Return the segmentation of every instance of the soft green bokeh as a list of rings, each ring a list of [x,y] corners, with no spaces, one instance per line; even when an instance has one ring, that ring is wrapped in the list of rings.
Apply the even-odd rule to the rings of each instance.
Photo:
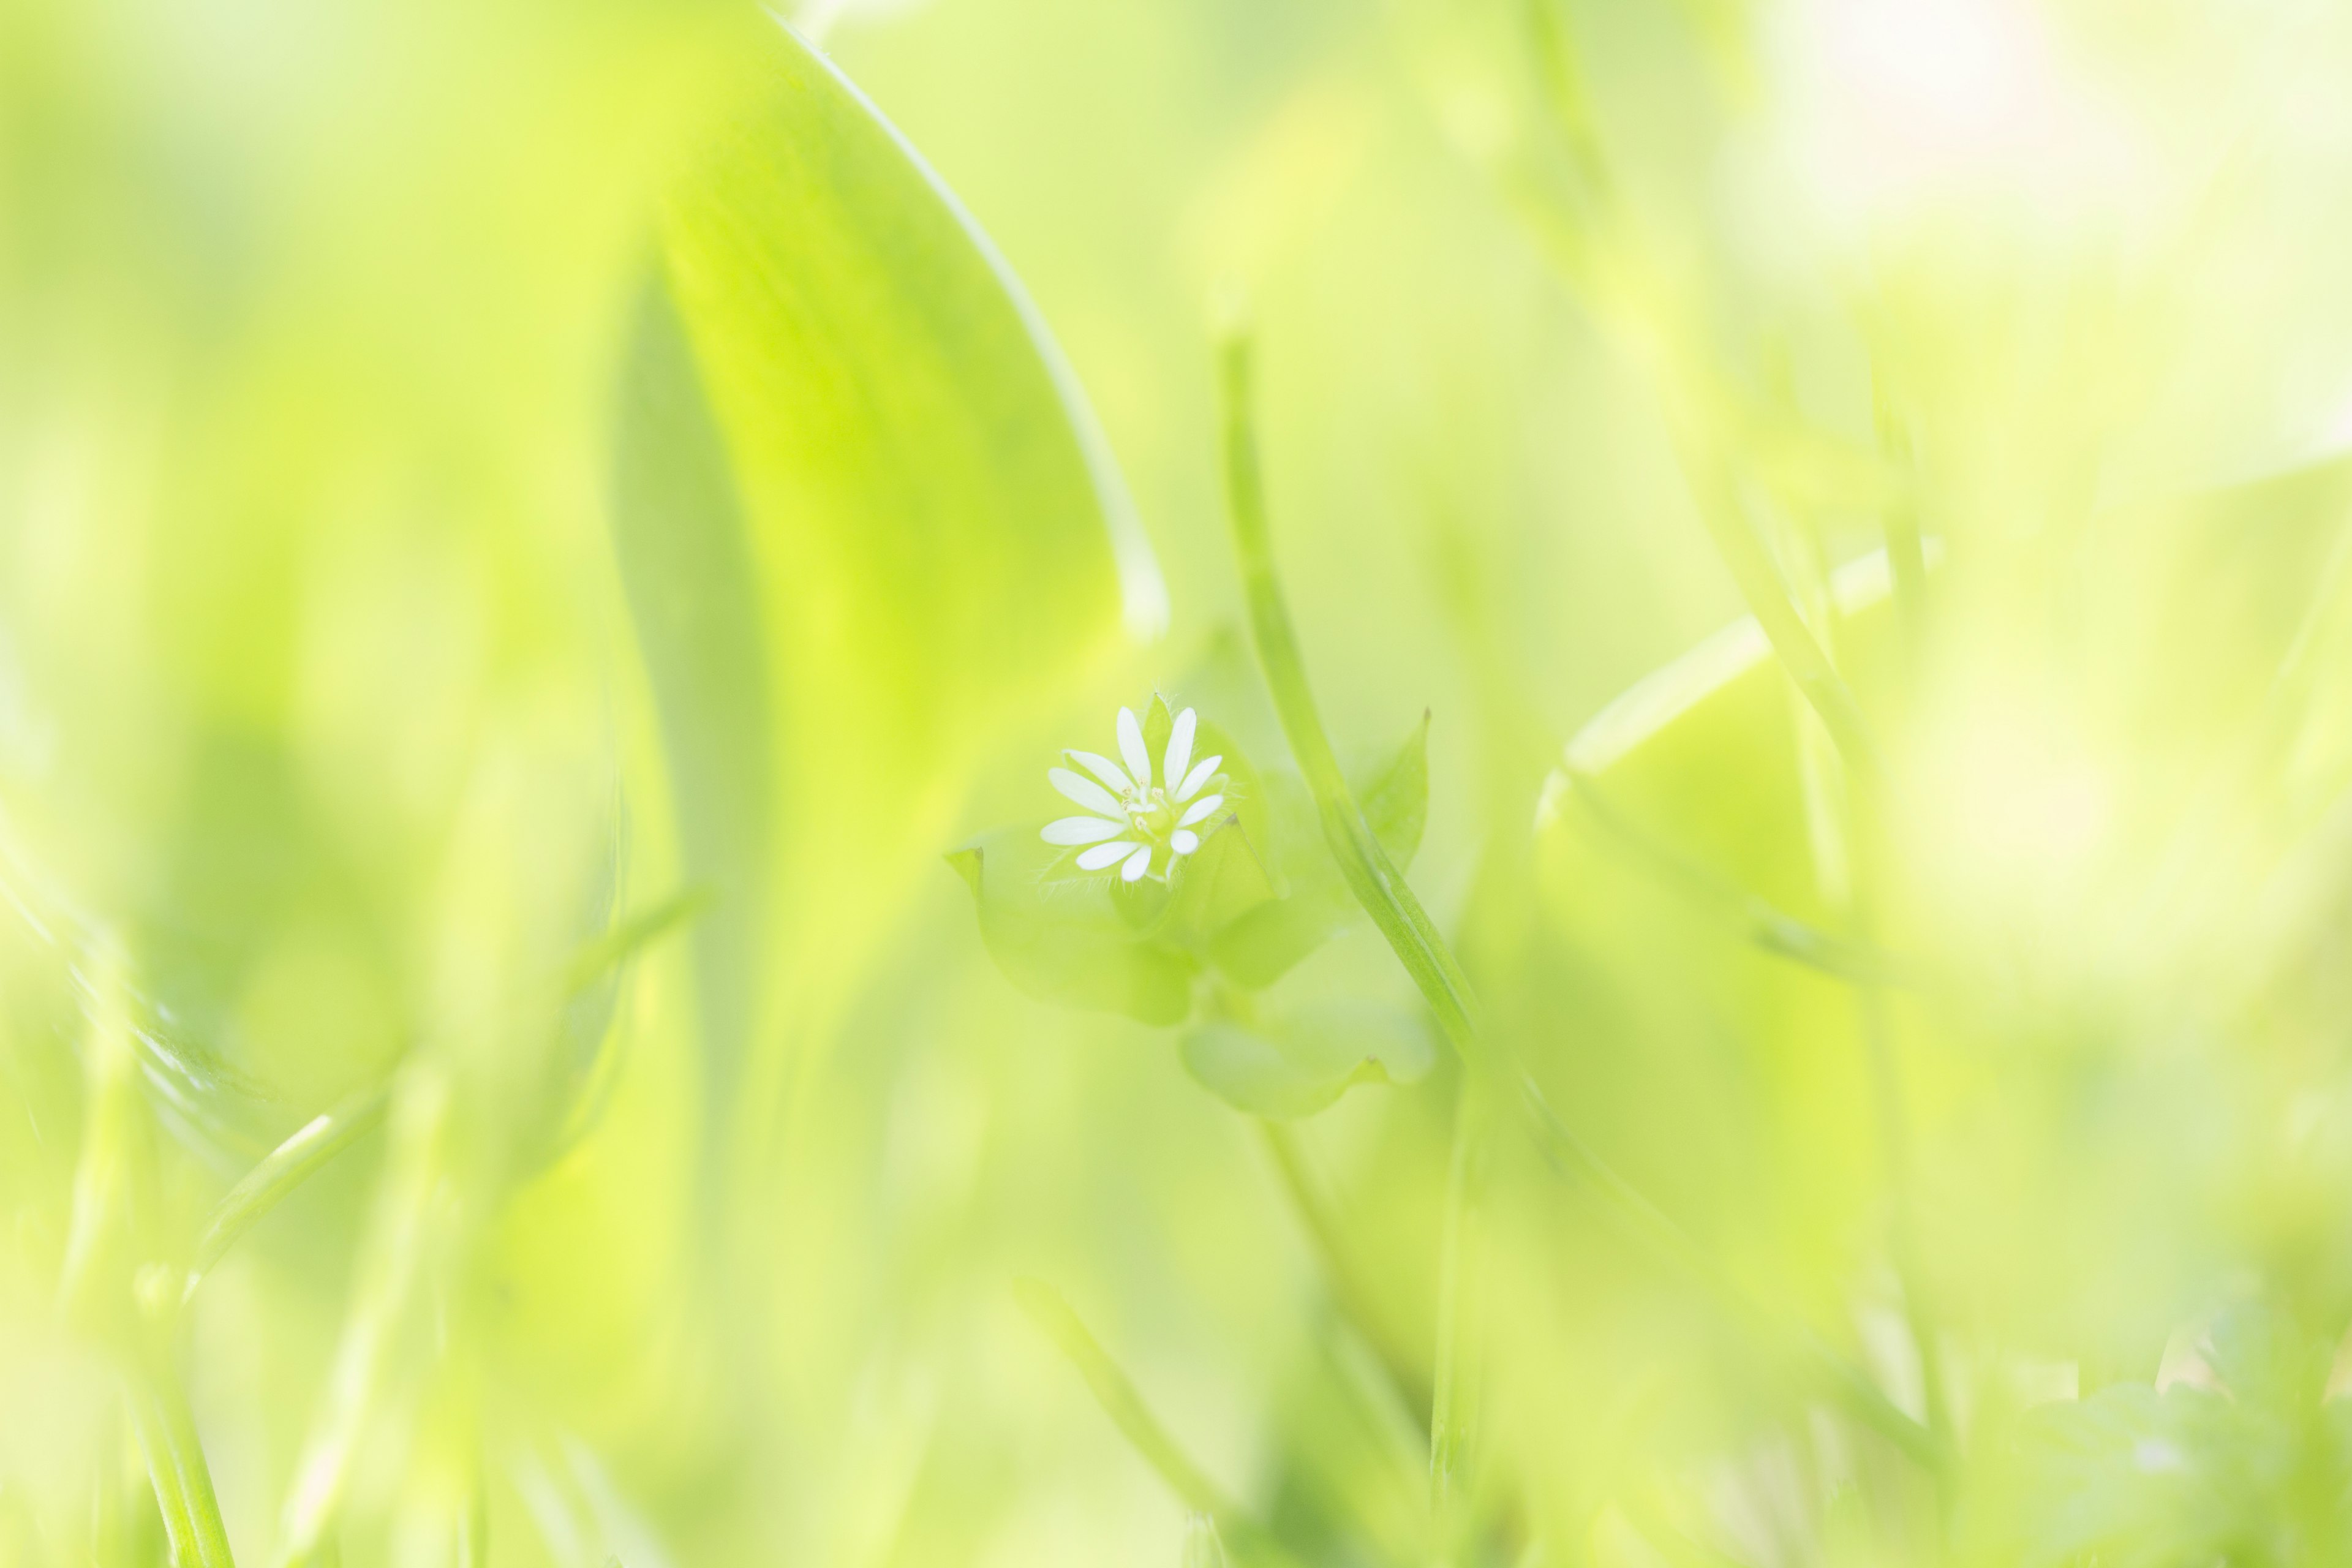
[[[2352,1078],[2346,1057],[2352,276],[2352,27],[2325,6],[2040,0],[834,1],[783,22],[734,4],[27,4],[0,8],[0,1564],[164,1563],[166,1521],[204,1563],[957,1565],[2247,1564],[2337,1561],[2352,1457],[2336,1364],[2352,1309]],[[1274,546],[1318,698],[1367,820],[1475,983],[1491,1079],[1475,1081],[1352,896],[1250,654],[1222,482],[1209,300],[1254,322]],[[1062,747],[1102,748],[1118,706],[1198,712],[1234,805],[1173,880],[1115,889],[1035,840]],[[186,1295],[212,1215],[258,1221]]]

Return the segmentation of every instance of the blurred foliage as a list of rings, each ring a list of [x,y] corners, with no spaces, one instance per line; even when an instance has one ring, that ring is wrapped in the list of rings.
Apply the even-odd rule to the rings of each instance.
[[[2336,1562],[2352,1531],[2343,1346],[2352,1318],[2352,296],[2349,24],[2325,6],[2156,0],[816,1],[789,23],[730,4],[16,3],[0,16],[0,1563],[1031,1565],[2276,1564]],[[1221,801],[1194,853],[1131,884],[1040,839],[1051,766],[1141,692],[1153,756],[1189,707]],[[1319,773],[1253,662],[1223,499],[1204,300],[1238,284],[1252,304],[1273,552],[1342,769]],[[1476,994],[1456,1019],[1358,903],[1418,895]]]

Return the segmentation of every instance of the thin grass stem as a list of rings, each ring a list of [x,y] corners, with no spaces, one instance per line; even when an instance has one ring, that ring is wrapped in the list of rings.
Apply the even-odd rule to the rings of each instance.
[[[1857,986],[1856,994],[1886,1178],[1893,1205],[1890,1231],[1893,1262],[1903,1295],[1906,1321],[1919,1357],[1925,1424],[1940,1444],[1951,1445],[1955,1434],[1939,1366],[1939,1321],[1922,1264],[1913,1193],[1915,1183],[1909,1114],[1891,1001],[1883,984],[1868,983]],[[1851,859],[1854,871],[1854,920],[1866,940],[1874,935],[1880,925],[1885,878],[1884,835],[1871,799],[1853,802]]]
[[[1894,595],[1907,658],[1915,675],[1924,642],[1927,607],[1927,565],[1916,495],[1907,484],[1883,509],[1880,520],[1891,571]],[[1881,452],[1904,476],[1912,477],[1914,468],[1909,434],[1885,387],[1875,389],[1874,411]]]
[[[488,1568],[489,1554],[488,1494],[478,1464],[463,1513],[459,1519],[454,1554],[454,1568]]]
[[[1282,727],[1315,801],[1327,841],[1352,893],[1389,943],[1470,1073],[1514,1100],[1553,1169],[1581,1183],[1599,1200],[1601,1215],[1630,1242],[1703,1288],[1743,1318],[1763,1318],[1685,1233],[1567,1128],[1530,1074],[1506,1047],[1490,1047],[1479,1026],[1479,1006],[1467,977],[1366,822],[1342,774],[1317,710],[1274,561],[1253,425],[1248,342],[1239,330],[1231,330],[1221,347],[1221,380],[1224,395],[1224,448],[1229,512],[1256,649]],[[1850,1411],[1931,1469],[1945,1463],[1944,1445],[1885,1397],[1867,1376],[1800,1326],[1780,1331]]]
[[[1430,1508],[1442,1561],[1454,1562],[1464,1542],[1466,1471],[1472,1458],[1480,1403],[1479,1313],[1476,1305],[1480,1283],[1480,1190],[1485,1162],[1482,1095],[1465,1080],[1458,1097],[1440,1250],[1434,1380],[1430,1419]]]
[[[171,1345],[177,1321],[177,1303],[166,1289],[150,1303],[152,1350],[131,1375],[129,1395],[134,1427],[153,1484],[174,1563],[180,1568],[236,1568],[213,1480]]]
[[[192,1298],[201,1281],[239,1239],[286,1196],[383,1121],[390,1100],[385,1085],[366,1087],[308,1123],[266,1156],[232,1187],[215,1209],[197,1241],[184,1292]]]
[[[1134,1383],[1106,1352],[1056,1289],[1040,1279],[1024,1279],[1015,1282],[1015,1297],[1025,1313],[1074,1365],[1114,1426],[1190,1511],[1212,1518],[1241,1555],[1283,1568],[1300,1568],[1297,1562],[1264,1525],[1242,1510],[1189,1457],[1144,1401]]]
[[[1755,617],[1777,659],[1825,725],[1857,784],[1882,792],[1886,773],[1883,756],[1856,699],[1809,629],[1746,514],[1728,463],[1686,414],[1669,411],[1675,440],[1701,520],[1748,609]]]
[[[1340,1220],[1312,1173],[1296,1132],[1285,1123],[1259,1118],[1257,1128],[1292,1207],[1310,1242],[1334,1307],[1373,1354],[1395,1393],[1416,1413],[1428,1408],[1429,1384],[1399,1352],[1386,1316],[1378,1310],[1376,1294],[1364,1279],[1341,1231]]]
[[[184,1296],[192,1298],[203,1280],[239,1239],[280,1202],[353,1143],[383,1122],[389,1102],[389,1087],[380,1082],[360,1089],[303,1126],[259,1161],[218,1203],[199,1237],[184,1287]],[[690,889],[625,920],[580,951],[566,968],[561,984],[563,995],[576,997],[650,943],[699,913],[710,902],[708,889]]]
[[[125,1394],[140,1453],[150,1478],[173,1563],[200,1563],[202,1549],[181,1469],[173,1460],[164,1420],[142,1374],[131,1378]]]
[[[1908,988],[1923,984],[1915,963],[1874,943],[1859,942],[1831,932],[1786,912],[1769,900],[1733,884],[1662,843],[1631,820],[1591,773],[1570,767],[1558,774],[1566,788],[1555,791],[1554,805],[1562,793],[1579,805],[1615,847],[1744,935],[1747,940],[1765,951],[1850,984]]]
[[[1665,327],[1621,298],[1611,281],[1617,269],[1593,268],[1594,248],[1575,217],[1539,214],[1538,230],[1571,284],[1586,292],[1599,312],[1628,334],[1637,357],[1659,383],[1668,429],[1697,510],[1736,585],[1781,664],[1824,722],[1851,771],[1869,788],[1881,789],[1886,770],[1859,704],[1810,631],[1746,514],[1733,469],[1720,449],[1714,411],[1728,400],[1722,388]],[[1591,211],[1585,222],[1608,236],[1632,233],[1590,110],[1570,31],[1554,4],[1529,0],[1529,12],[1546,95],[1582,179]]]

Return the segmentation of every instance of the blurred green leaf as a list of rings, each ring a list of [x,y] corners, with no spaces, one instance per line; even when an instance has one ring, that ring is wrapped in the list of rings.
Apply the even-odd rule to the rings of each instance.
[[[2293,1508],[2283,1486],[2290,1455],[2281,1450],[2286,1434],[2262,1415],[2240,1412],[2224,1396],[2179,1385],[2161,1393],[2147,1385],[2119,1385],[2081,1401],[2057,1401],[2028,1412],[2016,1440],[2022,1486],[2011,1561],[2049,1567],[2090,1560],[2119,1568],[2160,1568],[2163,1564],[2235,1560],[2251,1549],[2258,1561],[2272,1560],[2261,1545],[2273,1528],[2291,1532]]]
[[[1426,1074],[1435,1060],[1433,1046],[1416,1020],[1392,1007],[1359,999],[1316,1003],[1274,1022],[1246,1026],[1229,1022],[1206,1025],[1187,1032],[1180,1049],[1184,1065],[1194,1079],[1238,1110],[1284,1120],[1311,1115],[1333,1103],[1349,1088],[1360,1083],[1412,1083]]]
[[[1270,984],[1324,942],[1351,928],[1363,918],[1329,855],[1304,784],[1287,773],[1267,774],[1264,808],[1273,843],[1283,897],[1249,911],[1216,935],[1210,952],[1219,969],[1240,984],[1255,988]],[[1374,764],[1354,770],[1350,782],[1369,824],[1400,869],[1408,868],[1420,843],[1427,811],[1427,741],[1429,720],[1428,715],[1401,748]]]
[[[763,19],[744,41],[762,81],[728,111],[664,203],[660,275],[647,298],[623,397],[614,525],[661,724],[687,877],[719,889],[722,903],[695,933],[709,1089],[721,1103],[746,1077],[755,1103],[774,1094],[781,1058],[743,1065],[755,1039],[790,1050],[783,997],[849,984],[949,825],[961,779],[995,742],[1003,719],[1065,678],[1121,628],[1150,635],[1165,614],[1158,574],[1091,416],[1035,311],[970,216],[869,102],[791,30]],[[1001,915],[992,937],[1034,981],[1086,927],[1076,919],[1013,935]],[[1153,1016],[1168,1009],[1167,965],[1117,963],[1093,991]],[[1004,855],[992,849],[973,885],[1003,892]]]

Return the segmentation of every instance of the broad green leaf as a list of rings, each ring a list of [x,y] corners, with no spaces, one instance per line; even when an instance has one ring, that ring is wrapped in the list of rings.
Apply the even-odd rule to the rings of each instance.
[[[10,881],[65,964],[96,931],[127,948],[155,1089],[174,1125],[254,1156],[424,1036],[411,958],[444,871],[438,857],[484,735],[551,737],[538,758],[602,805],[579,810],[581,873],[531,918],[551,963],[602,930],[645,852],[678,858],[653,880],[712,886],[719,900],[693,933],[696,1018],[722,1098],[754,1037],[791,1048],[785,993],[837,991],[951,828],[963,782],[1006,715],[1033,705],[1122,630],[1150,631],[1162,614],[1160,581],[1089,415],[1035,312],[969,216],[866,100],[781,24],[751,16],[693,110],[646,118],[635,163],[564,185],[562,210],[532,208],[530,288],[466,279],[454,321],[505,327],[462,363],[463,409],[367,357],[382,344],[320,342],[321,363],[221,367],[225,382],[271,389],[170,441],[211,455],[168,496],[92,518],[83,560],[118,563],[116,578],[47,585],[76,604],[147,605],[131,624],[76,624],[12,594],[6,654],[33,731],[55,727],[48,763],[9,766]],[[626,331],[611,430],[610,540],[593,529],[588,480],[549,459],[595,449],[565,422],[617,316]],[[636,752],[626,652],[598,645],[615,629],[633,637],[657,715],[658,763]],[[618,628],[592,604],[609,543],[632,617]],[[274,352],[318,325],[262,317],[254,336]],[[120,579],[122,563],[150,563],[152,588]],[[421,329],[370,319],[387,344]],[[572,1030],[602,1031],[602,1008],[582,1008]]]
[[[1255,908],[1218,932],[1210,951],[1218,967],[1234,981],[1252,988],[1268,985],[1321,944],[1349,929],[1363,917],[1326,848],[1312,802],[1295,774],[1267,774],[1266,842],[1273,844],[1280,898]],[[1400,869],[1411,866],[1426,820],[1428,716],[1398,751],[1357,772],[1351,781],[1369,824]]]
[[[1851,943],[1860,940],[1850,910],[1815,873],[1788,681],[1753,622],[1741,621],[1634,686],[1573,738],[1538,811],[1533,868],[1546,919],[1517,970],[1485,984],[1488,1005],[1520,1030],[1554,1098],[1628,1178],[1730,1253],[1799,1287],[1846,1274],[1884,1233],[1886,1189],[1863,995],[1853,982],[1758,940],[1782,916]],[[1995,1000],[2021,961],[2050,969],[2043,983],[2101,994],[2121,953],[2103,952],[2104,975],[2058,968],[2047,928],[2014,925],[1977,940],[1921,888],[1920,858],[1949,854],[1979,808],[1951,785],[1973,757],[1938,770],[1912,714],[1955,715],[1951,681],[1977,674],[1968,658],[2013,651],[2015,626],[1971,627],[1986,562],[1958,560],[1929,584],[1935,637],[1987,636],[1909,681],[1883,557],[1872,554],[1837,572],[1837,658],[1895,761],[1888,809],[1893,853],[1876,947],[1897,958],[1906,984],[1887,1003],[1916,1128],[1920,1202],[1940,1240],[1926,1261],[1953,1289],[2000,1281],[2011,1328],[2056,1355],[2126,1333],[2163,1335],[2179,1309],[2140,1257],[2104,1263],[2102,1220],[2120,1202],[2198,1216],[2191,1140],[2158,1151],[2147,1130],[2195,1117],[2193,1079],[2160,1080],[2124,1058],[2125,1032],[2027,1044],[2001,1027]],[[2040,702],[2107,731],[2066,740],[2106,750],[2119,831],[2148,835],[2118,867],[2154,865],[2214,761],[2252,731],[2340,522],[2352,466],[2343,463],[2097,521],[2099,562],[2050,642],[2033,641],[1996,700]],[[2116,927],[2096,910],[2145,907],[2162,889],[2101,885],[2082,923]],[[2038,1128],[1999,1156],[1963,1131],[1980,1117]],[[2138,1109],[2132,1116],[2081,1124],[2085,1081]],[[2014,738],[1995,722],[1977,751],[1997,762]]]
[[[992,959],[1013,982],[1038,1000],[1127,1015],[1149,1025],[1166,1026],[1181,1022],[1191,1007],[1191,980],[1197,966],[1182,953],[1141,938],[1113,901],[1111,878],[1051,881],[1042,874],[1061,852],[1039,839],[1034,824],[996,829],[947,857],[972,890],[982,939]]]
[[[1718,890],[1727,910],[1753,898],[1818,927],[1833,923],[1814,884],[1789,686],[1755,621],[1742,620],[1634,685],[1574,736],[1537,813],[1533,870],[1548,946],[1489,986],[1489,1004],[1537,1038],[1574,1044],[1544,1053],[1539,1067],[1553,1094],[1611,1161],[1670,1211],[1720,1230],[1710,1241],[1809,1276],[1833,1270],[1875,1198],[1865,1059],[1853,986],[1763,950],[1697,889]],[[1866,697],[1890,627],[1883,556],[1840,574],[1838,647]]]
[[[1360,1083],[1411,1083],[1424,1076],[1435,1060],[1433,1044],[1417,1021],[1391,1007],[1361,1000],[1324,1002],[1266,1024],[1212,1023],[1187,1031],[1181,1047],[1181,1058],[1192,1078],[1234,1107],[1247,1113],[1286,1120],[1311,1115],[1335,1102],[1349,1088]]]
[[[1165,609],[1156,569],[1081,396],[1033,308],[969,216],[869,102],[790,29],[763,19],[743,40],[754,88],[724,109],[664,200],[659,252],[623,396],[615,529],[656,701],[688,879],[719,887],[723,900],[695,935],[710,1090],[771,1100],[796,1042],[782,1020],[815,1012],[848,985],[949,826],[969,770],[991,747],[1004,719],[1050,691],[1121,630],[1153,633]],[[775,1042],[747,1067],[752,1041]]]
[[[656,286],[643,295],[625,375],[615,458],[614,537],[641,652],[657,704],[682,871],[711,889],[712,900],[692,938],[698,1016],[714,1083],[726,1080],[756,1018],[765,881],[773,844],[779,764],[772,753],[772,691],[751,533],[726,447],[668,292]]]

